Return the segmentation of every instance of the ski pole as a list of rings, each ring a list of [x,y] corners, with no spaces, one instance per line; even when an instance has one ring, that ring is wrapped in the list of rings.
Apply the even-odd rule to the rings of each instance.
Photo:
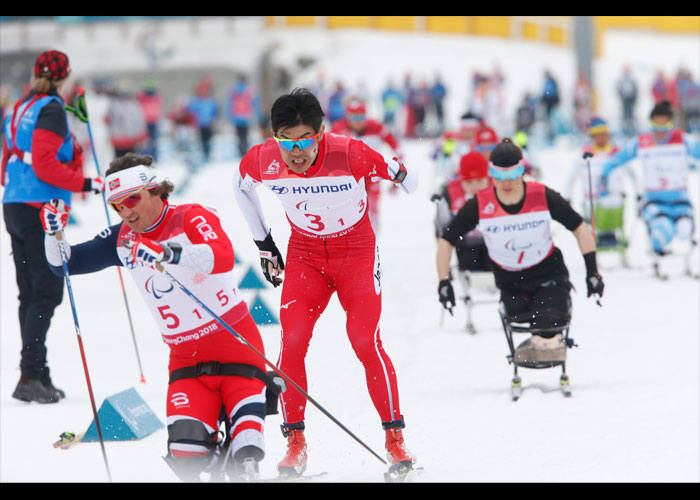
[[[63,106],[66,110],[74,113],[79,120],[86,124],[90,142],[92,154],[98,176],[102,176],[99,165],[87,110],[85,99],[85,90],[81,88],[77,100],[75,107]],[[116,268],[118,275],[128,319],[133,343],[135,351],[140,374],[140,383],[146,383],[143,371],[139,351],[136,340],[132,317],[129,304],[126,293],[126,289],[121,269],[118,265]],[[107,204],[105,192],[103,190],[102,194],[103,204],[108,225],[109,228],[112,225]]]
[[[66,252],[63,243],[63,232],[59,230],[56,234],[61,255],[64,274],[69,296],[77,337],[83,366],[95,423],[101,447],[102,454],[108,477],[110,482],[112,482],[111,474],[105,448],[104,441],[96,407],[83,344],[76,309],[68,268]]]
[[[583,153],[583,157],[587,162],[588,177],[589,187],[589,191],[590,211],[592,231],[595,243],[597,247],[597,241],[595,227],[595,221],[593,199],[592,179],[590,162],[590,158],[593,157],[593,154],[587,151]],[[595,300],[597,304],[602,307],[602,305],[599,298]]]
[[[310,402],[326,416],[386,466],[386,461],[355,435],[337,419],[322,406],[318,403],[305,391],[296,383],[270,361],[258,350],[224,321],[196,296],[192,293],[159,263],[156,263],[156,269],[165,275],[170,281],[176,285],[195,302],[201,307],[239,341],[250,349],[268,365],[272,368],[272,370],[298,391]]]
[[[595,222],[594,211],[593,199],[592,178],[591,171],[590,158],[593,157],[593,154],[587,151],[583,155],[583,159],[587,160],[588,179],[589,185],[589,191],[590,211],[592,230],[595,242],[596,240]]]

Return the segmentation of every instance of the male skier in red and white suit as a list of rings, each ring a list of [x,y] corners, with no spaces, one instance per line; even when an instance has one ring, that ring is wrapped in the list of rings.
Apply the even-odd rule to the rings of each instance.
[[[411,470],[414,459],[405,448],[402,433],[404,422],[399,406],[397,378],[391,360],[384,350],[380,339],[381,289],[377,243],[367,211],[366,177],[380,177],[395,182],[407,192],[416,191],[418,177],[394,159],[388,162],[378,153],[359,140],[324,132],[322,109],[316,97],[305,89],[295,89],[292,93],[279,97],[271,108],[271,123],[274,136],[250,149],[241,161],[234,183],[235,197],[249,225],[259,251],[265,278],[275,286],[281,285],[285,264],[265,221],[255,188],[263,184],[279,197],[292,228],[288,249],[280,315],[282,338],[278,367],[305,390],[307,386],[305,359],[314,326],[335,291],[347,315],[347,335],[357,356],[364,366],[369,393],[386,433],[386,450],[394,471],[405,472]],[[282,395],[283,433],[288,441],[287,454],[277,467],[281,475],[300,475],[305,469],[308,457],[304,431],[305,398],[297,390],[288,390]]]

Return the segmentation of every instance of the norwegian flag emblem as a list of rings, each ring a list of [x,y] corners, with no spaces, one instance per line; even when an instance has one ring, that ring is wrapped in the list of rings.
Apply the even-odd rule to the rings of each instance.
[[[114,179],[109,182],[109,189],[112,190],[116,189],[116,188],[120,187],[120,180],[118,179]]]

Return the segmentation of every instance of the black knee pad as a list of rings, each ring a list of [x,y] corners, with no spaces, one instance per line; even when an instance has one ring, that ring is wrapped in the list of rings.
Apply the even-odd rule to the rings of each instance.
[[[168,454],[164,459],[179,478],[186,482],[193,482],[198,480],[201,473],[205,471],[216,462],[216,456],[214,452],[216,448],[215,437],[217,433],[208,431],[202,422],[189,419],[181,419],[168,426]],[[209,451],[206,455],[187,457],[174,457],[171,451],[171,443],[191,444],[205,447]]]

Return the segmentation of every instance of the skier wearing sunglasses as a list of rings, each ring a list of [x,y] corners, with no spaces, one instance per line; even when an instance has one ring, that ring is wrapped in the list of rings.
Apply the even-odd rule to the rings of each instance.
[[[132,277],[169,348],[167,408],[168,440],[166,461],[181,480],[188,482],[228,479],[239,481],[257,479],[260,462],[265,454],[263,429],[265,414],[276,413],[277,394],[268,389],[264,363],[215,319],[157,269],[160,265],[178,279],[191,285],[194,292],[217,315],[260,352],[264,353],[262,337],[238,289],[234,267],[235,259],[231,242],[215,210],[195,203],[173,205],[167,200],[174,187],[169,181],[157,179],[152,167],[153,157],[129,153],[112,161],[105,178],[107,201],[117,212],[122,221],[102,231],[94,239],[68,246],[65,234],[61,238],[65,247],[67,269],[71,275],[94,273],[110,266],[124,266]],[[56,234],[65,230],[69,209],[62,200],[53,200],[42,207],[41,220],[46,234],[44,244],[47,261],[55,274],[63,276],[63,260]],[[219,437],[220,422],[226,425],[226,436]]]
[[[404,447],[402,432],[404,421],[399,405],[397,378],[391,361],[380,341],[381,289],[378,249],[367,206],[366,177],[377,177],[392,181],[408,193],[415,191],[418,182],[417,175],[395,159],[387,161],[381,155],[359,140],[326,132],[323,123],[324,114],[317,98],[306,89],[297,89],[278,98],[271,109],[272,138],[251,148],[241,161],[234,183],[234,193],[260,251],[262,269],[267,280],[275,286],[283,284],[280,315],[282,338],[279,367],[305,390],[307,385],[305,359],[314,326],[335,292],[347,315],[346,331],[354,351],[364,367],[368,390],[386,435],[386,447],[393,474],[405,473],[411,469],[414,459]],[[278,465],[280,475],[302,475],[307,463],[307,448],[304,433],[305,398],[297,391],[289,390],[282,395],[283,433],[288,442],[287,454]],[[292,229],[286,263],[271,236],[255,189],[262,184],[269,189],[281,200]]]
[[[438,240],[437,265],[439,282],[438,295],[443,307],[450,310],[456,302],[449,275],[449,266],[453,248],[457,246],[463,235],[476,228],[483,233],[497,287],[501,293],[501,301],[509,317],[529,312],[533,315],[532,328],[554,329],[561,324],[561,318],[569,315],[571,306],[569,273],[562,253],[553,243],[550,227],[552,220],[559,222],[575,235],[586,265],[588,294],[602,296],[604,285],[597,268],[595,240],[591,231],[583,219],[560,194],[543,184],[524,181],[525,167],[521,150],[506,137],[491,153],[488,171],[494,186],[480,191],[465,203]],[[561,332],[536,333],[515,350],[516,361],[564,361],[566,354]]]

